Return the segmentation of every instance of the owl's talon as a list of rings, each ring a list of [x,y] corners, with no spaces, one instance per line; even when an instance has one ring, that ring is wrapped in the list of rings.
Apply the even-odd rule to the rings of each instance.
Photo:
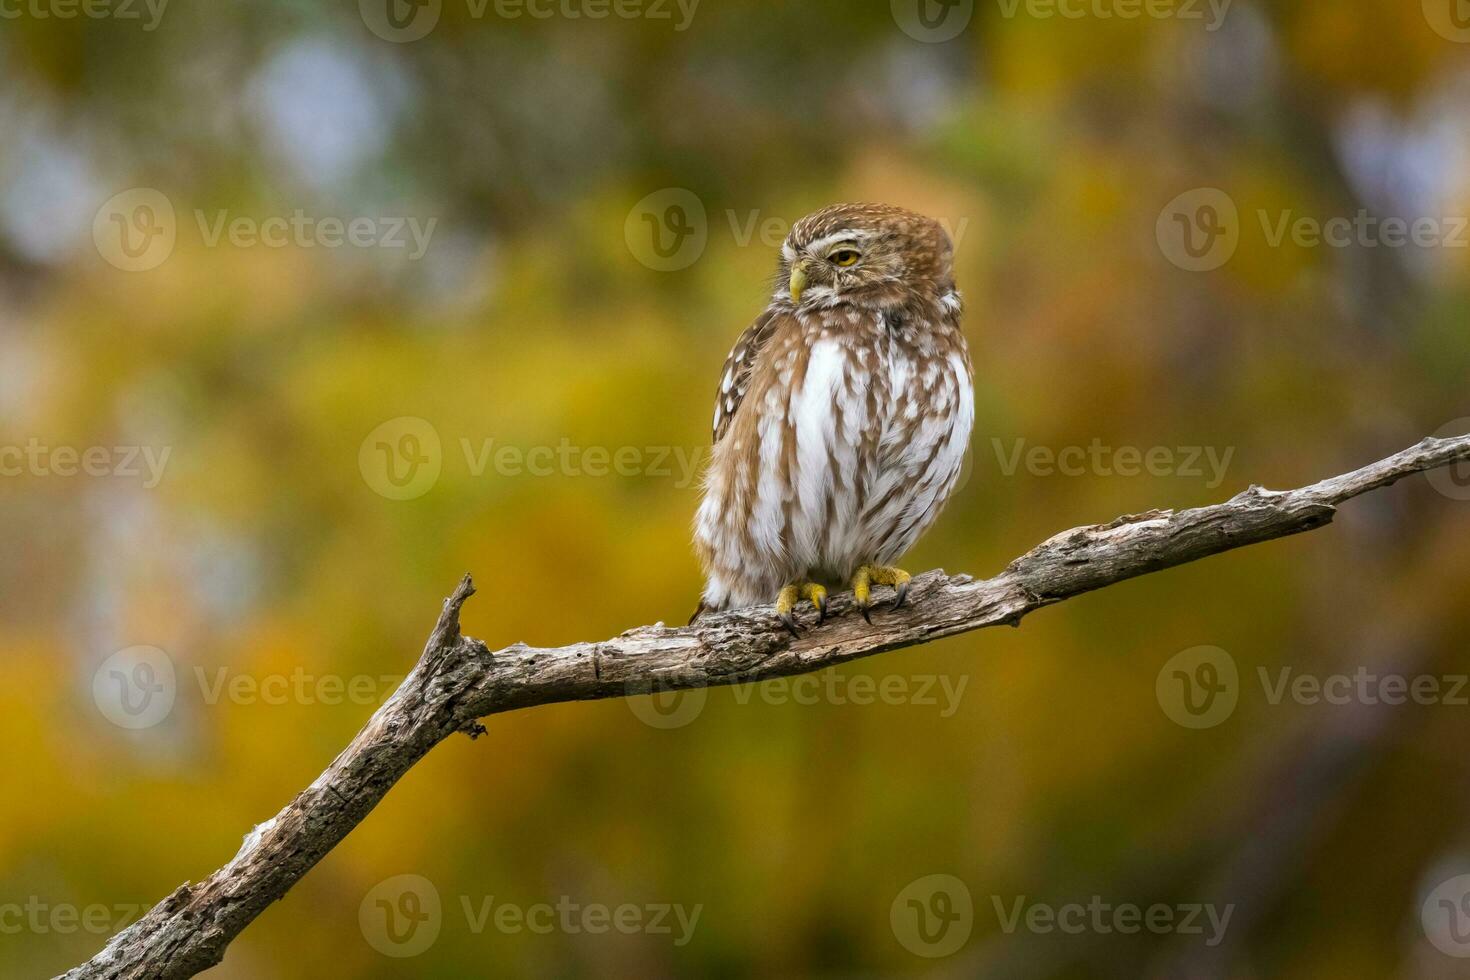
[[[818,612],[818,625],[825,620],[828,607],[828,593],[826,588],[819,584],[809,582],[789,585],[782,588],[776,601],[776,611],[784,626],[794,637],[799,635],[799,630],[792,612],[800,600],[805,599],[811,602]]]
[[[884,584],[893,586],[896,592],[895,609],[900,608],[904,603],[911,581],[911,575],[905,571],[894,567],[877,565],[863,565],[854,573],[851,583],[855,601],[866,622],[872,624],[869,612],[871,605],[871,587],[875,584]]]

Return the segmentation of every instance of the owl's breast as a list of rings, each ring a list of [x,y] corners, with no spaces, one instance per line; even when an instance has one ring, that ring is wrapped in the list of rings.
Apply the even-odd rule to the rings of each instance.
[[[892,329],[878,315],[832,310],[822,319],[801,318],[799,330],[777,338],[758,364],[745,400],[727,438],[716,446],[696,526],[696,539],[710,571],[715,599],[727,593],[732,600],[769,593],[787,582],[816,579],[843,585],[860,564],[894,560],[929,525],[953,485],[967,444],[972,410],[968,366],[962,350],[933,343],[929,333]]]

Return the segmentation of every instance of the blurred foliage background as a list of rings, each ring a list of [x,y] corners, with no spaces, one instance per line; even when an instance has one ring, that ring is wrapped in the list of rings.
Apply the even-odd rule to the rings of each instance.
[[[979,390],[971,476],[907,566],[988,574],[1054,531],[1136,510],[1216,502],[1254,483],[1292,487],[1389,454],[1432,432],[1470,428],[1470,236],[1453,219],[1470,212],[1470,50],[1435,0],[1202,4],[1130,20],[1102,1],[1069,18],[1040,3],[705,3],[632,7],[636,17],[569,0],[544,17],[452,0],[417,6],[260,0],[66,17],[64,0],[25,0],[0,18],[0,447],[105,447],[114,472],[94,477],[31,461],[0,479],[0,974],[55,974],[97,951],[125,913],[92,928],[2,910],[145,906],[209,872],[329,763],[373,709],[314,685],[365,676],[374,701],[414,662],[443,597],[467,569],[481,586],[464,623],[488,644],[555,644],[686,617],[700,588],[687,534],[698,488],[677,463],[704,451],[717,372],[732,341],[763,305],[785,225],[834,200],[886,200],[942,217],[953,231]],[[351,837],[234,943],[217,977],[561,976],[1463,977],[1425,935],[1420,906],[1438,882],[1470,869],[1466,706],[1270,703],[1257,672],[1462,674],[1470,606],[1466,473],[1408,482],[1345,507],[1334,527],[1128,583],[997,630],[847,665],[824,691],[893,678],[911,695],[878,704],[714,690],[687,725],[658,728],[621,701],[545,708],[491,720],[487,739],[454,739],[421,763]],[[995,904],[1089,902],[1234,905],[1226,938],[1005,930]],[[475,930],[463,909],[493,902],[701,906],[693,935]],[[1218,726],[1191,731],[1161,711],[1155,680],[1171,656],[1200,644],[1222,647],[1240,668],[1239,706]],[[384,956],[358,918],[376,885],[404,873],[428,879],[444,903],[438,939],[412,959]],[[970,934],[951,956],[918,956],[889,916],[904,888],[930,874],[954,875],[974,898]],[[93,684],[120,649],[162,649],[177,675],[167,716],[138,730],[112,723]],[[220,215],[247,228],[300,213],[312,219],[434,222],[427,249],[323,244],[320,226],[277,245],[208,235]],[[439,477],[410,500],[377,492],[368,434],[403,416],[424,420],[439,439]],[[1238,208],[1238,246],[1217,269],[1189,271],[1168,238],[1170,201],[1217,188]],[[1359,215],[1439,219],[1447,237],[1432,246],[1271,240],[1278,220]],[[150,269],[119,269],[108,202],[143,187],[167,198],[176,241]],[[641,201],[675,187],[697,199],[705,243],[694,259],[664,271],[639,239]],[[1173,451],[1165,471],[1125,476],[1108,464],[1063,474],[1012,455],[1095,445]],[[505,461],[561,446],[637,451],[615,472],[585,456],[535,471]],[[125,473],[118,446],[169,452],[159,480]],[[1182,446],[1230,454],[1223,474],[1187,464]],[[308,685],[269,700],[250,688],[284,676]],[[435,19],[420,39],[392,39],[408,17]],[[963,28],[940,41],[916,14]]]

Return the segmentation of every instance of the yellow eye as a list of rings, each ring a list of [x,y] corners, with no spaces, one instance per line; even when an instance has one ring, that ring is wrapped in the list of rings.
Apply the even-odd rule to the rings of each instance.
[[[857,263],[860,257],[860,253],[854,249],[844,248],[829,254],[828,259],[839,267],[849,267]]]

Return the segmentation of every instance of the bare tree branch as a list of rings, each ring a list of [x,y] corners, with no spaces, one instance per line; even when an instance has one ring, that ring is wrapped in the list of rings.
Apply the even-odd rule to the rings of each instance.
[[[186,978],[220,962],[230,941],[266,907],[280,898],[360,822],[407,771],[434,746],[455,732],[483,733],[478,718],[535,705],[745,682],[814,671],[847,661],[989,626],[1016,625],[1031,611],[1088,591],[1232,549],[1321,527],[1331,521],[1338,504],[1413,474],[1470,459],[1470,436],[1425,441],[1384,460],[1304,488],[1280,492],[1253,487],[1224,503],[1185,511],[1154,511],[1059,533],[1011,563],[1000,575],[981,581],[932,571],[914,578],[907,608],[882,612],[871,627],[853,614],[850,594],[833,598],[829,622],[792,639],[767,606],[709,616],[685,628],[641,627],[606,641],[541,650],[520,643],[495,652],[459,631],[459,608],[475,591],[468,574],[448,598],[418,663],[404,682],[322,774],[273,818],[251,831],[234,859],[198,884],[184,884],[116,937],[93,959],[63,975],[70,978]]]

